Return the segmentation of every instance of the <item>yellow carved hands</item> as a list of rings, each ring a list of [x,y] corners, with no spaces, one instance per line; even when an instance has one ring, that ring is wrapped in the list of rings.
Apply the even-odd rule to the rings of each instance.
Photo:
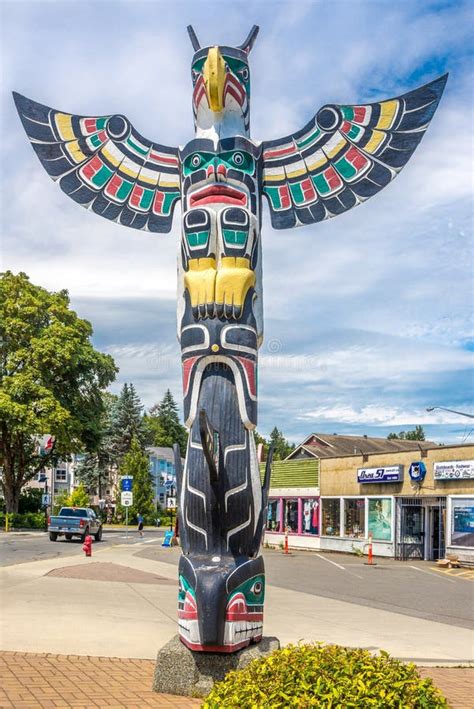
[[[254,271],[250,267],[250,262],[248,258],[236,257],[223,257],[219,269],[216,269],[216,261],[212,258],[191,259],[188,264],[189,269],[184,275],[184,284],[190,295],[191,304],[196,315],[202,317],[223,316],[227,318],[234,317],[239,317],[249,289],[255,286],[256,278]]]

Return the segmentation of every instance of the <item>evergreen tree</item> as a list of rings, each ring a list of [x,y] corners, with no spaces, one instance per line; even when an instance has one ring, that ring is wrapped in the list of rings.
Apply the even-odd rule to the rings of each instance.
[[[99,427],[99,439],[95,452],[86,454],[75,467],[75,477],[82,482],[90,494],[98,494],[99,498],[103,497],[103,488],[111,479],[118,463],[115,453],[114,442],[114,415],[118,400],[117,396],[105,391],[103,395],[104,408]]]
[[[275,426],[270,434],[269,445],[274,445],[274,451],[273,456],[274,460],[282,460],[286,458],[291,452],[294,448],[294,445],[289,443],[285,438],[280,430]]]
[[[148,432],[148,440],[149,444],[155,446],[172,447],[175,443],[179,443],[181,455],[185,454],[187,443],[188,433],[186,429],[180,422],[178,412],[178,407],[169,388],[160,403],[153,406],[145,418],[145,422]]]
[[[111,439],[111,452],[115,461],[119,464],[130,449],[133,438],[136,438],[137,442],[142,449],[146,441],[146,433],[143,418],[143,407],[133,385],[125,383],[122,388],[121,392],[112,412]]]
[[[130,509],[131,517],[136,519],[136,516],[140,513],[149,522],[153,521],[155,516],[154,496],[152,476],[149,467],[149,461],[147,456],[143,451],[136,437],[133,437],[131,442],[129,451],[125,454],[120,467],[120,476],[133,476],[132,492],[133,490],[133,505]],[[125,510],[122,508],[122,517]]]

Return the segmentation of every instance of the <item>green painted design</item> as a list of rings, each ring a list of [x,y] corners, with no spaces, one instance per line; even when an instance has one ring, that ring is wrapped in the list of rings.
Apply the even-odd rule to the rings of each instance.
[[[241,593],[245,596],[247,606],[257,605],[261,605],[264,603],[265,589],[265,579],[264,575],[259,574],[247,580],[238,586],[230,595],[228,599],[228,604],[236,594]]]
[[[291,194],[295,204],[301,204],[305,202],[305,197],[300,182],[296,183],[290,183],[289,185]]]
[[[132,137],[128,137],[127,142],[126,140],[127,145],[137,152],[142,155],[147,155],[149,151],[136,144],[131,138]]]
[[[320,136],[321,132],[317,127],[314,132],[309,136],[303,140],[299,141],[295,141],[298,148],[303,148],[310,145],[313,142]]]
[[[350,129],[348,133],[346,133],[347,137],[351,139],[355,139],[358,138],[362,131],[362,128],[354,124],[352,124]]]
[[[121,201],[127,200],[126,199],[132,190],[133,184],[134,183],[131,183],[125,180],[124,179],[121,185],[116,194],[116,198]]]
[[[227,245],[234,245],[241,246],[245,245],[247,238],[247,232],[234,230],[224,229],[223,232],[224,240]]]
[[[185,598],[187,591],[194,599],[196,598],[195,591],[185,578],[181,575],[179,575],[178,597],[178,601],[184,603]]]
[[[140,200],[140,207],[148,210],[152,203],[154,195],[154,190],[146,189],[145,189],[143,194]]]
[[[207,58],[207,56],[201,58],[192,65],[192,70],[196,72],[201,72],[204,64]]]
[[[175,201],[179,199],[180,195],[180,191],[174,191],[172,192],[166,192],[163,201],[161,210],[164,215],[169,215],[172,207]]]
[[[229,152],[221,153],[218,157],[218,163],[223,162],[226,168],[240,171],[249,174],[253,174],[255,169],[255,162],[252,155],[244,151],[231,151]]]
[[[114,173],[107,166],[103,165],[93,177],[91,181],[95,185],[100,188],[103,187]]]
[[[102,142],[97,134],[90,136],[90,141],[93,146],[98,148],[102,146],[103,142]]]
[[[348,161],[345,157],[343,157],[333,164],[341,176],[346,179],[349,179],[353,177],[357,174],[356,168],[350,163]]]
[[[354,111],[353,107],[349,106],[340,106],[340,109],[345,119],[349,120],[347,121],[352,121],[354,117]]]
[[[187,234],[186,236],[189,246],[192,248],[205,246],[207,244],[209,237],[209,231],[202,231],[200,232],[196,232]]]
[[[320,465],[319,459],[296,459],[298,460],[278,461],[274,461],[272,465],[271,480],[271,488],[300,487],[319,487]],[[260,464],[260,473],[262,481],[265,473],[265,463]]]
[[[326,179],[322,173],[311,177],[315,187],[319,194],[323,195],[328,193],[331,189]]]
[[[281,205],[280,194],[278,188],[266,186],[265,185],[264,190],[265,194],[270,198],[271,204],[274,209],[280,209]]]

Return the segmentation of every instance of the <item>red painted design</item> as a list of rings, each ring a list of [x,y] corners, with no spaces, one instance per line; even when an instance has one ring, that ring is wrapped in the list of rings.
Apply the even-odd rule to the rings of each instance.
[[[367,111],[366,107],[354,107],[354,116],[353,121],[357,123],[363,123],[366,117]]]
[[[351,124],[347,121],[344,121],[341,126],[342,133],[343,132],[348,134],[351,128]]]
[[[115,197],[118,191],[122,184],[122,179],[117,175],[115,173],[107,185],[105,190],[106,194],[111,195],[109,196]]]
[[[152,209],[154,213],[159,215],[162,214],[162,207],[164,199],[164,194],[161,190],[156,190],[155,196]]]
[[[342,181],[338,174],[332,166],[330,166],[325,170],[323,174],[332,190],[336,189],[342,185]]]
[[[81,168],[81,172],[86,178],[91,179],[98,171],[103,165],[102,161],[98,156],[94,156],[92,159]]]
[[[176,157],[155,152],[151,150],[149,157],[149,159],[155,162],[178,167],[178,161]]]
[[[97,128],[97,124],[96,119],[88,118],[89,119],[85,119],[84,124],[86,130],[88,134],[90,134],[96,132]]]
[[[255,369],[255,363],[252,361],[242,357],[237,357],[244,369],[245,370],[249,388],[250,393],[254,398],[256,395]]]
[[[195,193],[190,196],[189,201],[190,208],[199,205],[214,203],[236,204],[242,206],[246,206],[247,202],[247,198],[246,194],[223,184],[217,183]]]
[[[345,153],[345,157],[358,171],[364,167],[368,164],[369,160],[361,153],[354,147],[352,147]]]
[[[228,90],[236,99],[240,106],[242,106],[245,100],[245,91],[237,79],[231,74],[227,74],[224,89],[224,98]]]
[[[197,359],[199,359],[199,356],[193,356],[195,357],[190,357],[184,360],[182,364],[183,382],[183,395],[186,396],[188,390],[191,371]]]
[[[194,643],[186,639],[184,636],[180,635],[181,642],[187,647],[192,650],[210,652],[229,653],[234,652],[250,644],[250,639],[248,639],[232,645],[215,646],[207,645],[203,645],[199,643]],[[258,642],[262,639],[262,634],[251,639],[254,642]]]
[[[130,203],[134,206],[138,208],[140,205],[140,201],[144,191],[143,187],[139,186],[140,185],[135,185],[132,192],[130,199]]]
[[[107,134],[106,131],[101,131],[98,133],[98,137],[101,142],[106,142],[107,138]]]
[[[286,209],[290,207],[291,203],[290,195],[288,186],[286,184],[279,187],[279,191],[281,204],[282,209]]]
[[[283,156],[294,154],[297,153],[296,146],[292,145],[285,148],[277,150],[268,150],[264,151],[264,160],[268,160]]]
[[[311,179],[307,178],[301,182],[301,186],[306,202],[310,201],[316,198],[316,192],[313,184]]]

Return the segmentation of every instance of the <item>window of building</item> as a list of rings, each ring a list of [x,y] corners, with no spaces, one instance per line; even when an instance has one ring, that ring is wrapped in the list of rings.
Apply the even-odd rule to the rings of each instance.
[[[329,536],[340,536],[340,499],[338,498],[320,500],[322,504],[321,521],[321,534]]]
[[[363,538],[365,535],[365,498],[360,498],[358,499],[344,499],[344,535],[353,538]]]
[[[451,545],[466,547],[474,547],[474,498],[468,499],[452,499],[452,520]]]
[[[67,482],[67,471],[63,469],[57,469],[55,472],[55,477],[56,481],[61,482]]]
[[[290,499],[285,501],[284,508],[284,524],[285,528],[288,528],[288,532],[297,533],[298,531],[298,499]]]
[[[160,486],[163,486],[165,484],[165,480],[164,476],[160,476],[159,482]]]
[[[389,498],[368,498],[368,532],[371,533],[374,540],[385,541],[390,541],[392,537],[392,500]]]
[[[160,504],[163,504],[165,501],[165,495],[164,493],[160,493],[159,496]]]
[[[319,533],[319,504],[317,499],[313,498],[304,498],[302,501],[302,523],[301,528],[303,533],[318,535]]]
[[[266,529],[269,531],[280,532],[280,500],[274,499],[269,501],[268,505],[267,514],[267,520]]]

